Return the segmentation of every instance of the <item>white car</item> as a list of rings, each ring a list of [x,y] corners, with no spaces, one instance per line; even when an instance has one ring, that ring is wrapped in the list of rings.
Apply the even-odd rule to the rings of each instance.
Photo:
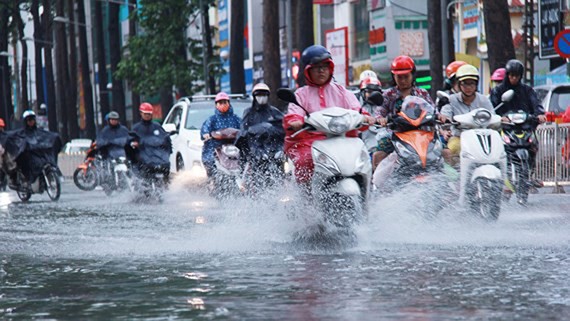
[[[171,171],[176,172],[184,170],[191,170],[193,166],[198,166],[202,167],[201,158],[203,142],[200,138],[200,130],[205,120],[215,113],[214,96],[207,96],[185,97],[178,100],[171,109],[165,118],[162,127],[168,132],[176,131],[178,133],[171,135],[173,150],[170,156]],[[252,106],[252,101],[249,97],[241,95],[230,95],[230,103],[233,109],[233,112],[241,118],[245,109]]]
[[[89,139],[72,139],[71,141],[65,144],[62,150],[63,154],[80,154],[84,153],[90,148],[92,141]]]

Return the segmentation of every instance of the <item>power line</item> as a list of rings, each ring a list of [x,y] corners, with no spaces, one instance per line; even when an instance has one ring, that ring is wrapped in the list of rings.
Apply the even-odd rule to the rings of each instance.
[[[427,17],[427,14],[425,13],[419,12],[408,8],[398,4],[393,1],[390,1],[391,5],[407,11],[413,13],[423,16]]]

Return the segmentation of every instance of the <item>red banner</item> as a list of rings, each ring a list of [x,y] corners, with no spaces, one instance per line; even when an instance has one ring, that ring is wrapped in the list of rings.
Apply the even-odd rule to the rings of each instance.
[[[313,0],[313,4],[316,5],[329,5],[334,4],[334,0]]]

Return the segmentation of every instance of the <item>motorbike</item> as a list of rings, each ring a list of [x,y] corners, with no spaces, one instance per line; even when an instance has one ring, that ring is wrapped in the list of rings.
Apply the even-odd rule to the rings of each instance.
[[[460,178],[459,201],[461,205],[467,205],[471,212],[486,220],[492,221],[497,220],[500,214],[502,188],[507,167],[505,150],[502,138],[498,131],[501,127],[501,117],[493,114],[484,108],[479,108],[467,113],[453,117],[455,127],[462,130],[460,138],[461,142],[460,163]]]
[[[246,132],[241,132],[235,145],[244,146],[241,150],[245,163],[241,179],[242,185],[246,193],[253,196],[259,192],[279,185],[284,180],[284,172],[285,156],[283,152],[283,141],[284,133],[282,128],[277,128],[269,122],[264,122],[249,127]]]
[[[368,210],[369,193],[372,168],[367,148],[362,140],[356,137],[347,137],[345,133],[362,127],[363,115],[357,111],[336,107],[329,107],[306,115],[304,127],[290,136],[293,137],[304,131],[311,130],[326,134],[326,139],[314,141],[311,148],[314,165],[314,172],[311,182],[312,199],[316,204],[318,209],[322,209],[323,221],[341,230],[349,230],[364,219]],[[280,99],[300,106],[293,92],[287,89],[279,89],[277,94]],[[382,99],[381,93],[378,98]],[[377,104],[381,104],[381,100]]]
[[[503,122],[502,127],[502,137],[505,144],[505,148],[507,156],[507,176],[508,180],[513,187],[519,204],[523,205],[527,204],[529,191],[531,184],[531,153],[533,152],[535,135],[534,130],[538,124],[538,120],[536,116],[531,115],[524,111],[521,110],[513,112],[509,112],[505,115],[509,120],[509,122]],[[504,197],[507,201],[509,197],[507,193]]]
[[[42,194],[45,190],[52,201],[56,201],[60,198],[61,190],[61,181],[63,180],[63,176],[60,170],[57,166],[50,164],[45,164],[41,171],[40,175],[32,182],[30,184],[20,168],[16,169],[16,179],[13,187],[11,184],[10,188],[15,190],[19,198],[24,202],[28,201],[31,198],[32,194]]]
[[[75,185],[80,189],[84,191],[89,191],[94,190],[99,183],[98,175],[98,168],[97,163],[99,162],[97,159],[98,155],[96,149],[96,145],[94,141],[86,152],[86,156],[83,163],[79,164],[75,170],[73,174],[73,180]]]
[[[441,191],[447,188],[445,174],[443,169],[442,144],[436,126],[435,108],[424,99],[414,96],[408,96],[404,100],[400,110],[389,119],[388,126],[392,132],[391,137],[395,151],[380,163],[374,174],[373,183],[377,192],[381,194],[388,194],[396,190],[418,188],[420,194],[417,198],[418,202],[426,203],[416,207],[422,210],[421,214],[429,217],[434,215],[444,207],[444,200],[440,195]]]
[[[241,180],[240,151],[238,147],[233,144],[239,132],[239,129],[231,128],[225,128],[211,133],[213,139],[220,140],[223,144],[217,147],[214,152],[215,168],[209,187],[210,195],[216,198],[221,199],[225,197],[238,195],[244,188],[243,181]]]
[[[106,161],[102,161],[102,164],[100,172],[100,185],[105,193],[105,194],[109,196],[115,191],[121,191],[128,190],[132,191],[132,184],[131,173],[129,167],[130,167],[126,157],[122,156],[117,158],[111,159]]]

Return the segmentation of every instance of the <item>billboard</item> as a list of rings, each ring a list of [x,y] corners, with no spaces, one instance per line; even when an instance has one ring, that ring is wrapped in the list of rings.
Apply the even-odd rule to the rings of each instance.
[[[554,47],[554,42],[555,36],[561,31],[561,0],[540,0],[538,8],[538,17],[539,23],[538,27],[539,39],[539,59],[546,59],[553,58],[559,56]]]

